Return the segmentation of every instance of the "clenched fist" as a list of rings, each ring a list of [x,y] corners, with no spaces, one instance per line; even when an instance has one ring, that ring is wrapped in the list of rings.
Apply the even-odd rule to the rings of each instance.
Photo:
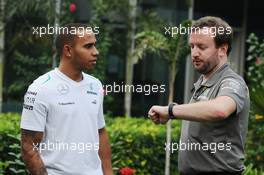
[[[152,106],[149,111],[148,114],[152,121],[156,124],[163,124],[167,123],[167,122],[170,118],[168,112],[168,106]]]

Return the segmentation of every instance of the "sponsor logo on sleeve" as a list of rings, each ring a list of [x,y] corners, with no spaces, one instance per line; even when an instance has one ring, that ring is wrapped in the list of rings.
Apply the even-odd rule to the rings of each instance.
[[[242,92],[242,87],[240,83],[234,79],[228,78],[230,79],[227,79],[222,82],[223,84],[221,88],[222,90],[227,89],[225,90],[229,90],[237,94],[241,94],[243,91]]]
[[[32,105],[28,105],[24,103],[23,106],[23,108],[29,110],[33,110],[33,106]]]
[[[27,110],[33,110],[33,107],[36,100],[36,97],[35,97],[37,94],[37,92],[31,91],[27,91],[25,95],[24,100],[23,108]]]
[[[37,94],[37,92],[32,91],[28,91],[27,90],[26,95],[31,95],[36,96]]]
[[[35,100],[35,98],[34,97],[30,97],[28,96],[26,97],[24,102],[28,104],[34,104]]]

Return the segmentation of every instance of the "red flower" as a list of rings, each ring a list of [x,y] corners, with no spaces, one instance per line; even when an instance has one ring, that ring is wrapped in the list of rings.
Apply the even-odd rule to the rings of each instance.
[[[72,2],[69,6],[69,10],[72,14],[73,13],[76,11],[76,5],[73,3]]]
[[[260,59],[259,56],[256,60],[256,64],[258,65],[262,63],[261,57]]]
[[[125,168],[121,168],[119,171],[120,175],[134,175],[135,171],[134,169],[127,167],[123,167]]]

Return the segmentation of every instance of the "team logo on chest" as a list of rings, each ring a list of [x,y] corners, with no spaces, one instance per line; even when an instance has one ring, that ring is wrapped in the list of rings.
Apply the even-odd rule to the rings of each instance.
[[[58,84],[57,88],[58,92],[62,95],[68,94],[69,90],[69,86],[66,84],[61,84],[63,83],[59,84]]]

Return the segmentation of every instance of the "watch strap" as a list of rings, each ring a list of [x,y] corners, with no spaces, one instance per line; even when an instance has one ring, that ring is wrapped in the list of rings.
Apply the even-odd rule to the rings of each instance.
[[[173,113],[173,106],[177,104],[175,103],[170,103],[168,107],[168,110],[169,118],[172,119],[175,117]]]

